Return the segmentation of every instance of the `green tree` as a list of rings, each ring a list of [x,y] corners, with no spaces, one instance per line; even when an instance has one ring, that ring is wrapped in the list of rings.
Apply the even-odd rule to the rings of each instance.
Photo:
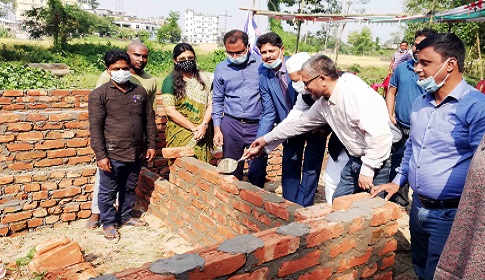
[[[176,43],[180,41],[182,36],[182,31],[179,26],[178,23],[180,16],[179,12],[171,11],[170,9],[169,14],[169,15],[166,20],[164,25],[160,28],[158,29],[157,33],[157,37],[158,41],[162,43],[165,42]]]
[[[368,54],[375,51],[379,50],[379,43],[378,45],[379,40],[373,42],[371,30],[367,27],[363,27],[360,32],[356,31],[351,32],[348,37],[347,41],[351,47],[351,52],[354,54],[362,55],[366,53]]]

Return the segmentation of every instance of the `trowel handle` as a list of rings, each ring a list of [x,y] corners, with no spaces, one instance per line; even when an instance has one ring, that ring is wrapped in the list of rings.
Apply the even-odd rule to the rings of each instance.
[[[248,158],[244,156],[242,156],[238,161],[237,159],[237,163],[239,163],[244,161]]]

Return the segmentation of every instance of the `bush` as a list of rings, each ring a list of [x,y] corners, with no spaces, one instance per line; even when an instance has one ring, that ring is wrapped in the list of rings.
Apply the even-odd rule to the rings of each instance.
[[[66,79],[55,77],[49,72],[42,69],[32,68],[16,63],[2,63],[0,66],[0,89],[42,89],[65,88],[71,88]]]

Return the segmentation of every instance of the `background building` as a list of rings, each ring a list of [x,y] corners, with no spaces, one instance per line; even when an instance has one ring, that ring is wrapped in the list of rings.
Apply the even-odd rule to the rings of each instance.
[[[211,15],[207,15],[200,13],[196,13],[191,9],[187,9],[185,12],[184,38],[186,42],[194,44],[203,43],[217,43],[219,38],[219,29],[218,16]]]

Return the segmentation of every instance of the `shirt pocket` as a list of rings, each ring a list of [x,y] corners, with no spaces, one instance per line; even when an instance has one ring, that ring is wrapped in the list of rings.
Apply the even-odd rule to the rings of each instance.
[[[451,137],[453,140],[454,144],[458,149],[463,148],[468,148],[468,136],[469,132],[468,129],[460,119],[456,116],[452,116],[452,117],[439,124],[437,127],[437,129],[442,136],[446,138]]]

